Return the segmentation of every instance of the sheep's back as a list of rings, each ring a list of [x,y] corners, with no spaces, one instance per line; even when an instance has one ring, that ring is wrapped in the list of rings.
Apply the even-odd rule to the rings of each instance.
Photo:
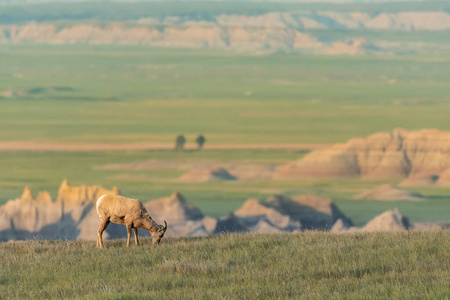
[[[137,199],[133,199],[118,195],[113,195],[105,194],[100,197],[97,201],[97,206],[96,204],[98,214],[117,215],[122,215],[125,213],[135,213],[140,212],[140,210],[146,211],[141,202]]]

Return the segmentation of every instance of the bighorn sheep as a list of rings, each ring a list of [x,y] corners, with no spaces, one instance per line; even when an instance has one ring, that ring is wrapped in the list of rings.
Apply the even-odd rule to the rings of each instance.
[[[119,195],[115,195],[105,194],[98,198],[96,205],[97,213],[100,220],[100,225],[97,234],[97,247],[103,248],[102,234],[110,222],[126,225],[128,237],[127,240],[127,247],[130,245],[131,229],[134,229],[135,241],[136,245],[139,245],[137,228],[142,228],[148,230],[152,237],[153,244],[158,244],[163,236],[167,229],[167,222],[164,220],[165,226],[159,225],[152,219],[144,206],[139,200],[127,198]]]

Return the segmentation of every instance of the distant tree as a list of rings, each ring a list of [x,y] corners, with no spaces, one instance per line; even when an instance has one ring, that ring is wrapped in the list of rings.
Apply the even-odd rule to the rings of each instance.
[[[204,136],[203,135],[199,135],[196,140],[196,142],[198,145],[198,150],[201,150],[206,140]]]
[[[175,149],[176,151],[180,151],[184,150],[184,144],[186,143],[186,139],[185,139],[184,135],[180,135],[176,138],[176,142]]]

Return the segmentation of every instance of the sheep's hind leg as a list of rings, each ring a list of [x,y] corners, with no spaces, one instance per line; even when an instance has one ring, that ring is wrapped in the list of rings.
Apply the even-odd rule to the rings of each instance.
[[[128,248],[130,244],[131,232],[132,226],[131,224],[127,225],[129,224],[126,225],[127,231],[127,246]]]
[[[135,237],[135,244],[138,245],[139,245],[138,237],[138,233],[137,228],[133,228]]]
[[[103,218],[104,219],[100,219],[100,225],[97,233],[97,247],[102,248],[103,248],[102,234],[110,222],[109,219]]]

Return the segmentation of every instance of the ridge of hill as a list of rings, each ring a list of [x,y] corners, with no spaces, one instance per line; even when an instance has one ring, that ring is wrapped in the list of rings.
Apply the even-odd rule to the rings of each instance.
[[[407,186],[422,185],[448,185],[448,174],[450,167],[450,132],[433,129],[426,129],[415,131],[411,131],[400,129],[396,129],[391,132],[381,132],[373,134],[365,138],[354,138],[343,144],[336,144],[326,149],[315,151],[294,162],[279,167],[274,174],[274,179],[313,178],[326,178],[359,177],[367,179],[394,179],[405,178],[401,185]]]
[[[420,50],[425,46],[416,41],[402,42],[390,40],[383,40],[383,36],[376,39],[349,35],[345,37],[332,35],[325,39],[318,31],[423,31],[425,32],[450,30],[450,14],[445,11],[405,11],[394,13],[381,13],[374,15],[364,12],[309,11],[293,12],[275,12],[255,15],[221,14],[199,19],[174,15],[165,17],[142,17],[138,19],[122,21],[102,20],[91,19],[85,20],[41,21],[34,19],[23,22],[0,22],[0,43],[86,44],[139,44],[169,48],[222,49],[248,52],[253,51],[271,52],[276,51],[298,51],[319,54],[341,54],[384,53],[397,54],[412,53]]]

